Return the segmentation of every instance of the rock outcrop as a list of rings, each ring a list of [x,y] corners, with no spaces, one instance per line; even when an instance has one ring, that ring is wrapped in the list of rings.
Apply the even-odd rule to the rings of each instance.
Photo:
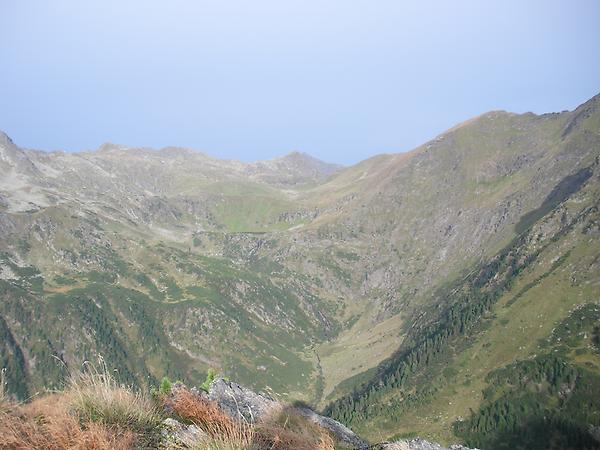
[[[222,410],[232,417],[237,418],[242,418],[253,423],[259,422],[266,416],[272,413],[282,405],[266,393],[257,393],[238,384],[226,380],[222,378],[218,378],[213,381],[209,387],[208,398],[212,401],[216,402]]]
[[[194,447],[197,443],[206,439],[208,434],[195,425],[187,425],[171,418],[164,419],[162,431],[164,448],[179,448]]]
[[[267,416],[290,408],[296,413],[329,431],[334,438],[342,445],[347,448],[369,448],[369,444],[346,426],[328,417],[322,416],[306,407],[298,407],[288,406],[276,400],[264,393],[257,393],[240,385],[218,377],[209,387],[209,399],[217,403],[222,410],[232,417],[245,419],[257,423]]]

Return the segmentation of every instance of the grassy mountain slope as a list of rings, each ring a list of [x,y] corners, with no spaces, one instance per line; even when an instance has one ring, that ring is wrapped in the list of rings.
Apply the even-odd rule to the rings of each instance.
[[[600,425],[600,406],[597,402],[600,379],[600,361],[596,336],[600,306],[598,297],[600,241],[598,234],[600,190],[598,159],[590,167],[561,181],[537,211],[528,214],[515,226],[522,233],[496,255],[467,274],[439,291],[435,310],[426,311],[413,325],[409,338],[394,356],[380,365],[375,374],[362,380],[356,390],[329,406],[328,413],[354,425],[373,438],[414,433],[449,442],[460,439],[485,448],[594,448],[587,427]],[[554,366],[566,368],[567,380],[558,375]],[[554,436],[542,432],[550,426],[557,427]],[[574,419],[573,409],[580,409]],[[512,370],[523,370],[516,376]]]
[[[342,185],[345,190],[335,209],[324,213],[306,227],[303,237],[314,235],[323,237],[357,258],[349,264],[342,258],[336,258],[337,268],[346,269],[352,288],[336,287],[346,298],[348,317],[353,320],[353,305],[367,306],[349,331],[340,336],[339,345],[325,345],[321,361],[324,368],[332,367],[330,380],[358,374],[375,365],[378,358],[390,356],[410,331],[411,317],[418,316],[428,303],[437,302],[434,292],[493,256],[523,231],[524,224],[561,200],[561,194],[551,192],[565,179],[591,164],[598,153],[598,97],[571,113],[537,116],[530,114],[489,113],[453,129],[409,154],[379,156],[348,169],[317,189],[322,199],[325,192],[340,192]],[[588,117],[575,127],[569,125],[580,118],[583,111],[588,111]],[[349,345],[352,336],[366,336],[355,340]],[[391,324],[391,329],[373,325]],[[304,258],[303,269],[308,265]]]

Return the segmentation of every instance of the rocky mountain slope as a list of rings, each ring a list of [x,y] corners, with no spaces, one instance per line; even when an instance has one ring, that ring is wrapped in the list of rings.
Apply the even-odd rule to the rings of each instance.
[[[9,390],[23,398],[41,387],[59,384],[66,368],[77,369],[83,360],[102,354],[127,382],[151,384],[164,375],[196,383],[209,365],[254,388],[270,390],[285,399],[302,399],[327,408],[336,418],[381,438],[414,432],[449,443],[460,440],[490,443],[500,435],[496,425],[468,427],[502,395],[521,396],[507,390],[492,395],[484,393],[504,366],[563,351],[566,364],[597,374],[600,364],[594,351],[595,327],[584,330],[585,338],[568,352],[551,331],[572,319],[574,312],[598,304],[597,230],[598,160],[600,153],[600,96],[595,97],[572,112],[539,115],[491,112],[463,123],[409,153],[380,155],[345,169],[296,153],[269,162],[222,161],[184,148],[136,149],[107,144],[96,151],[77,153],[49,153],[19,148],[5,134],[0,137],[0,365],[7,368]],[[593,415],[580,418],[598,426]]]
[[[597,295],[600,276],[597,265],[600,251],[597,235],[600,169],[598,159],[591,166],[568,178],[550,195],[541,210],[533,211],[531,215],[541,216],[501,251],[460,278],[437,290],[435,306],[416,319],[407,338],[394,356],[383,363],[369,376],[360,376],[355,390],[329,406],[328,411],[333,416],[370,433],[392,429],[400,433],[427,427],[432,435],[451,437],[450,430],[463,435],[470,444],[487,448],[593,448],[598,444],[587,431],[597,423],[600,409],[595,401],[581,403],[582,396],[598,398],[600,359],[598,333],[600,306]],[[550,426],[556,429],[555,436],[544,431]],[[574,409],[579,417],[573,422]]]

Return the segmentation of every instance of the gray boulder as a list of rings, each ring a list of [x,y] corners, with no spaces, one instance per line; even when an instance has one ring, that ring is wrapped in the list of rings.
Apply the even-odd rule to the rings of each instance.
[[[203,430],[196,426],[183,424],[171,418],[164,419],[162,430],[163,447],[167,449],[177,449],[193,447],[206,440],[208,436]]]

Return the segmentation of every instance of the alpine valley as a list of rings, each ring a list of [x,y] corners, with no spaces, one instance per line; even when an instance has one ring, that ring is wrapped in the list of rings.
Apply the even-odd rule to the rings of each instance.
[[[0,132],[0,367],[4,367],[8,391],[23,400],[43,389],[60,387],[68,371],[78,371],[84,361],[102,357],[124,383],[152,387],[164,376],[193,385],[203,382],[207,368],[285,401],[304,400],[372,441],[417,436],[447,444],[459,442],[487,449],[599,448],[600,442],[600,99],[599,94],[573,111],[540,115],[492,111],[458,125],[410,152],[378,155],[348,168],[326,163],[300,152],[256,163],[220,160],[185,148],[146,149],[107,144],[94,151],[75,153],[24,150]]]

